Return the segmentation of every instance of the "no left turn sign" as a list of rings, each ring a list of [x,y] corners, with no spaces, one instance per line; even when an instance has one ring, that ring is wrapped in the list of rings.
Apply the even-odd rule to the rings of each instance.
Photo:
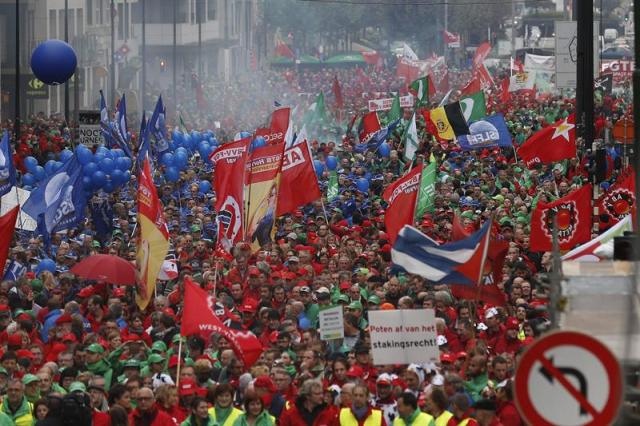
[[[539,426],[556,425],[571,426],[604,425],[611,424],[616,416],[621,402],[622,390],[622,379],[619,363],[609,349],[593,337],[577,332],[562,331],[549,334],[531,345],[524,354],[519,364],[514,381],[515,387],[515,400],[521,414],[529,424]]]

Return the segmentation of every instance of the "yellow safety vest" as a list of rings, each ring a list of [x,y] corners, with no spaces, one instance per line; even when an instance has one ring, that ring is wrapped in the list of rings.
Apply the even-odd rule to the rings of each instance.
[[[234,421],[244,413],[240,410],[236,408],[232,408],[231,412],[224,423],[219,426],[231,426],[236,422]],[[214,407],[213,407],[208,410],[208,412],[212,417],[215,423],[216,420],[217,421]]]
[[[435,419],[435,426],[446,426],[451,418],[454,417],[452,413],[446,410],[443,413]]]
[[[410,426],[430,426],[434,425],[434,420],[433,416],[432,416],[427,413],[421,412],[416,418]],[[406,426],[405,421],[401,417],[397,417],[394,421],[393,426]]]
[[[33,403],[27,402],[28,407],[28,411],[21,415],[13,417],[8,413],[5,412],[13,422],[17,426],[32,426],[34,423],[34,418],[32,414],[33,410]],[[0,409],[1,411],[4,404],[4,400],[0,405]]]
[[[472,419],[468,418],[466,419],[465,419],[459,423],[458,422],[458,426],[466,426],[469,422]]]
[[[340,422],[340,426],[357,426],[359,425],[358,421],[353,414],[350,408],[342,408],[340,412],[339,418]],[[382,425],[382,411],[377,409],[372,409],[371,413],[364,422],[364,426],[378,426]]]

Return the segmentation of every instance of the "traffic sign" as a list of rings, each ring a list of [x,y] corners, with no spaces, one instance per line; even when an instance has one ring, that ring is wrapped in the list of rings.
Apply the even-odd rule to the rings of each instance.
[[[600,342],[592,337],[582,333],[567,331],[562,331],[549,334],[531,345],[523,355],[514,378],[515,390],[515,401],[522,416],[531,424],[538,426],[566,425],[577,426],[590,426],[611,424],[616,416],[621,402],[622,390],[622,380],[620,366],[614,355]]]

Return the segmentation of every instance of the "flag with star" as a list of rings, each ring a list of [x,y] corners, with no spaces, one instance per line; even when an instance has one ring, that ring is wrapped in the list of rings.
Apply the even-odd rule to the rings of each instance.
[[[528,168],[532,168],[537,164],[546,164],[576,157],[577,153],[576,145],[575,124],[575,114],[572,114],[567,117],[558,121],[552,125],[542,129],[537,132],[526,141],[518,150],[518,155],[525,163]]]

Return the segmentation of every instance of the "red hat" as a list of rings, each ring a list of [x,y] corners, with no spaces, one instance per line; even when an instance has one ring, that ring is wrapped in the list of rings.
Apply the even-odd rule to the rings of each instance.
[[[362,223],[362,227],[366,227],[364,228],[370,227],[372,226],[372,222],[369,220],[364,220]]]
[[[177,367],[178,363],[178,359],[177,355],[172,355],[169,359],[168,364],[168,368],[170,368]]]
[[[137,342],[142,340],[140,336],[140,335],[133,333],[129,334],[127,334],[123,339],[124,342]]]
[[[303,217],[303,215],[302,211],[298,210],[297,209],[294,213],[294,216],[297,217]]]
[[[94,294],[94,290],[92,286],[88,286],[83,288],[76,294],[80,297],[84,297],[83,298],[92,296]]]
[[[354,366],[350,367],[346,374],[347,377],[363,377],[364,373],[364,371],[361,367],[357,365],[352,365]]]
[[[32,360],[36,358],[35,357],[33,353],[30,350],[26,349],[19,349],[21,350],[17,350],[15,353],[18,359],[27,358]]]
[[[16,333],[9,335],[7,341],[8,346],[21,346],[22,344],[22,337],[19,333]]]
[[[440,355],[440,362],[443,363],[452,363],[454,362],[454,358],[452,354],[448,353],[444,353]]]
[[[272,279],[275,278],[282,279],[282,275],[280,271],[275,271],[271,273],[271,277]]]
[[[279,333],[278,331],[272,331],[269,336],[269,339],[270,343],[276,343],[278,339]]]
[[[181,396],[193,395],[197,393],[198,392],[198,388],[197,384],[194,380],[189,378],[186,378],[180,381],[179,394]]]
[[[0,312],[11,312],[11,310],[9,306],[7,305],[0,305]]]
[[[113,288],[112,295],[115,297],[124,297],[126,293],[124,288],[115,288],[114,290]]]
[[[506,321],[505,326],[507,330],[518,330],[519,328],[519,323],[517,319],[513,317],[509,317]]]
[[[175,319],[175,313],[173,309],[169,307],[167,307],[163,309],[162,312],[170,316]]]
[[[57,325],[61,325],[65,323],[71,323],[73,320],[72,316],[69,314],[63,314],[56,319],[55,324]]]
[[[250,267],[248,271],[249,276],[259,276],[260,274],[260,270],[256,267]]]
[[[468,354],[466,352],[462,351],[455,353],[456,360],[461,358],[465,358],[465,360],[468,356]]]
[[[270,393],[276,393],[277,389],[276,389],[274,384],[270,377],[268,376],[263,375],[256,378],[254,382],[254,388],[263,388],[267,389]]]
[[[357,225],[356,225],[351,228],[351,232],[356,232],[361,233],[362,231],[362,227],[361,227]]]
[[[22,312],[24,313],[19,314],[16,318],[16,320],[32,320],[32,318],[29,314]]]
[[[239,309],[241,312],[250,313],[255,313],[257,309],[257,303],[256,301],[252,299],[248,299],[241,305]]]

